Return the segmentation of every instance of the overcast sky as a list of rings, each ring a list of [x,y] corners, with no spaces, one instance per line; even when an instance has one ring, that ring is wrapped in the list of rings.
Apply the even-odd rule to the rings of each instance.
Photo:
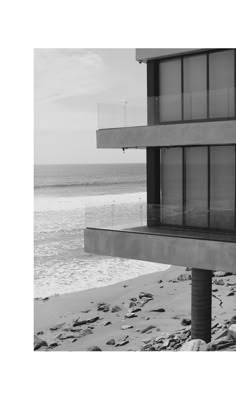
[[[35,49],[35,164],[86,163],[112,163],[145,162],[145,150],[129,150],[124,153],[120,150],[96,150],[96,131],[98,127],[97,104],[101,102],[99,124],[111,126],[110,121],[123,125],[124,121],[124,100],[127,100],[127,121],[133,125],[145,123],[146,93],[146,65],[135,62],[135,49]],[[111,104],[117,105],[110,109]],[[111,116],[113,110],[113,118],[109,120]]]

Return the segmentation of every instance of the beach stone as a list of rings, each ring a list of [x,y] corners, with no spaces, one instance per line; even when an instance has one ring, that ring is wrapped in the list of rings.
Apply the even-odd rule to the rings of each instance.
[[[87,329],[82,330],[80,334],[80,337],[82,337],[93,334],[93,332],[91,328],[87,328]]]
[[[149,311],[152,312],[159,312],[160,313],[165,312],[165,309],[163,308],[156,308],[158,309],[153,309]]]
[[[196,339],[189,341],[184,344],[181,349],[181,351],[205,351],[207,350],[207,346],[206,342],[200,339]]]
[[[152,340],[152,338],[150,338],[142,340],[143,343],[145,344],[149,344]]]
[[[112,314],[113,313],[121,311],[121,306],[120,308],[117,304],[116,306],[113,306],[111,310]]]
[[[145,333],[150,330],[156,328],[156,326],[152,325],[150,325],[146,327],[142,330],[141,331],[142,334]]]
[[[192,279],[192,278],[191,274],[180,274],[177,278],[178,281],[186,281]]]
[[[146,317],[145,320],[150,320],[150,317]]]
[[[152,298],[144,297],[140,300],[142,300],[140,304],[141,308],[142,307],[147,303],[152,300],[154,299]]]
[[[185,318],[184,317],[181,321],[181,325],[186,326],[191,325],[191,319]]]
[[[136,302],[132,301],[129,303],[129,308],[135,307],[136,306]]]
[[[50,344],[49,347],[52,348],[57,347],[59,344],[56,342],[54,342]]]
[[[130,297],[130,300],[136,302],[137,300],[137,298],[136,297],[132,297],[131,299]]]
[[[115,347],[122,346],[123,346],[129,343],[129,340],[125,340],[118,342],[115,346]]]
[[[97,311],[101,311],[108,312],[110,308],[110,305],[106,303],[102,302],[100,303],[98,303],[97,307]]]
[[[215,279],[213,282],[214,284],[222,286],[226,284],[225,283],[223,279]]]
[[[157,283],[160,284],[164,281],[162,280],[158,280]]]
[[[73,322],[73,327],[78,327],[76,326],[84,325],[90,323],[97,322],[95,321],[99,320],[100,317],[98,316],[97,316],[84,320],[80,320],[82,321],[75,320],[74,324]]]
[[[126,330],[134,328],[133,327],[133,325],[122,325],[121,329],[122,327],[122,330]]]
[[[133,313],[129,312],[131,313],[126,313],[124,318],[133,318],[137,317],[137,314]]]
[[[228,293],[227,296],[234,296],[235,292],[234,294],[234,291],[232,291]]]
[[[62,323],[60,324],[59,324],[50,328],[51,331],[55,331],[62,328],[66,323]]]
[[[106,321],[104,324],[104,326],[107,326],[113,324],[109,321]]]
[[[42,338],[37,337],[39,336],[34,335],[34,350],[37,350],[44,346],[46,346],[47,348],[48,345],[46,341],[41,339]]]
[[[89,351],[102,351],[102,349],[100,347],[96,346],[92,346],[87,349]]]
[[[144,297],[149,298],[153,298],[153,295],[151,293],[145,292],[140,292],[139,297],[141,299]]]
[[[135,313],[141,311],[141,308],[137,307],[133,307],[130,312],[133,313]]]
[[[228,330],[229,335],[233,338],[236,343],[236,324],[231,324]]]
[[[115,345],[115,339],[111,339],[105,343],[108,345]]]

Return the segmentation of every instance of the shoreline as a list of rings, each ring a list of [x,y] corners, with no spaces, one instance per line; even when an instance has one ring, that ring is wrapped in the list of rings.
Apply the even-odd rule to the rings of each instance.
[[[67,351],[85,351],[95,346],[105,351],[135,350],[141,350],[149,338],[157,337],[162,334],[184,329],[182,319],[191,319],[191,272],[184,267],[172,266],[165,270],[143,275],[127,280],[106,286],[53,296],[45,299],[34,299],[34,334],[46,343],[38,350]],[[214,294],[212,298],[212,315],[213,323],[218,323],[222,326],[235,315],[235,294],[228,298],[229,291],[236,282],[236,275],[221,278],[224,284],[218,285],[213,282]],[[140,299],[141,292],[152,294],[152,298],[145,297]],[[128,314],[133,309],[133,316]],[[182,281],[176,278],[185,278]],[[141,307],[134,306],[138,303]]]

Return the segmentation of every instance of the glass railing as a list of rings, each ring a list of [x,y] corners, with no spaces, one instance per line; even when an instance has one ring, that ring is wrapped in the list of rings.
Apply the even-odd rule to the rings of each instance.
[[[190,121],[216,119],[226,119],[235,118],[235,87],[212,90],[208,91],[185,92],[182,94],[170,94],[157,97],[148,97],[147,102],[138,104],[130,103],[126,100],[110,103],[98,103],[98,129],[125,127],[142,126],[147,126],[147,105],[148,103],[148,117],[149,125],[164,123],[183,122]]]
[[[218,230],[235,231],[235,209],[225,208],[221,207],[212,209],[202,208],[197,206],[187,209],[183,212],[182,205],[171,205],[165,206],[158,204],[148,204],[141,198],[131,202],[121,202],[114,200],[103,205],[90,205],[85,207],[85,226],[88,228],[123,230],[146,227],[148,221],[148,226],[152,227],[165,226],[172,226],[189,228]]]

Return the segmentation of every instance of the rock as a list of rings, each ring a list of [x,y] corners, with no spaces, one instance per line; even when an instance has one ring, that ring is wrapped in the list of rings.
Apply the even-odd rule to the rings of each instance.
[[[153,339],[149,338],[141,341],[145,344],[146,344],[150,343],[152,340]]]
[[[116,347],[120,346],[124,346],[124,345],[129,343],[128,336],[126,336],[123,340],[119,341],[115,346]]]
[[[178,276],[177,279],[179,281],[184,281],[191,280],[192,278],[191,274],[182,274]]]
[[[130,300],[136,302],[137,300],[137,298],[136,297],[132,297],[131,299],[130,297]]]
[[[44,331],[41,331],[37,332],[37,335],[43,335],[44,333]]]
[[[146,317],[145,320],[150,320],[150,317]]]
[[[37,350],[44,346],[46,346],[47,348],[48,345],[46,341],[41,339],[42,338],[37,337],[39,336],[34,335],[34,350]]]
[[[235,292],[234,294],[234,291],[232,291],[228,293],[227,296],[234,296]]]
[[[122,327],[122,330],[126,330],[134,328],[133,327],[133,325],[122,325],[121,329]]]
[[[74,324],[73,322],[73,327],[78,327],[76,326],[84,325],[90,323],[97,322],[95,321],[99,320],[100,317],[98,316],[97,316],[84,320],[80,320],[82,321],[75,320]]]
[[[207,350],[207,346],[206,342],[200,339],[196,339],[189,341],[184,344],[181,349],[181,351],[205,351]]]
[[[156,308],[158,309],[153,309],[149,311],[152,312],[159,312],[160,313],[165,312],[165,309],[163,308]]]
[[[113,324],[109,321],[106,321],[104,324],[104,326],[107,326]]]
[[[136,302],[132,301],[129,303],[129,308],[135,307],[136,306]]]
[[[228,330],[228,333],[233,340],[234,338],[235,343],[236,341],[236,324],[231,324]]]
[[[133,318],[137,317],[137,314],[133,313],[126,313],[124,318]]]
[[[142,330],[141,331],[142,334],[145,333],[150,330],[156,328],[156,326],[152,325],[150,325],[146,327]]]
[[[112,314],[113,313],[121,311],[121,306],[120,308],[117,304],[116,306],[113,306],[111,310]]]
[[[106,303],[102,302],[100,303],[98,303],[97,307],[97,311],[101,311],[108,312],[110,308],[110,305]]]
[[[225,283],[223,279],[215,279],[213,282],[214,284],[222,286],[226,284]]]
[[[162,288],[164,288],[164,286],[160,286],[160,290]]]
[[[44,301],[48,301],[49,299],[49,297],[45,297],[41,299]]]
[[[87,313],[91,311],[91,309],[88,309],[80,311],[83,313]]]
[[[129,286],[127,285],[123,285],[124,288],[127,288]]]
[[[162,280],[158,280],[157,283],[160,284],[164,281]]]
[[[220,271],[216,271],[215,273],[214,271],[214,276],[216,277],[220,277],[231,276],[232,274],[232,273]]]
[[[141,300],[143,297],[152,298],[153,300],[153,295],[151,293],[145,292],[140,292],[139,297]]]
[[[100,347],[96,346],[92,346],[87,349],[89,351],[102,351]]]
[[[216,288],[212,289],[212,292],[218,292],[218,290],[219,289]]]
[[[135,313],[141,311],[141,308],[137,307],[133,307],[130,312],[133,313]]]
[[[60,324],[59,324],[50,328],[51,331],[55,331],[62,328],[66,323],[62,323]]]
[[[56,342],[54,342],[50,344],[49,347],[52,348],[57,347],[59,344]]]
[[[186,326],[191,325],[191,319],[185,318],[184,317],[181,321],[181,325]]]
[[[185,270],[187,271],[191,271],[192,268],[188,267],[187,266]]]
[[[142,301],[140,304],[141,308],[142,307],[147,303],[152,300],[154,299],[152,298],[144,297],[143,296]]]
[[[78,339],[77,340],[76,338],[72,340],[72,343],[76,342]]]
[[[111,339],[105,343],[108,345],[115,345],[115,339]]]
[[[83,330],[82,330],[80,334],[80,337],[86,336],[92,334],[93,334],[92,329],[88,328]]]

